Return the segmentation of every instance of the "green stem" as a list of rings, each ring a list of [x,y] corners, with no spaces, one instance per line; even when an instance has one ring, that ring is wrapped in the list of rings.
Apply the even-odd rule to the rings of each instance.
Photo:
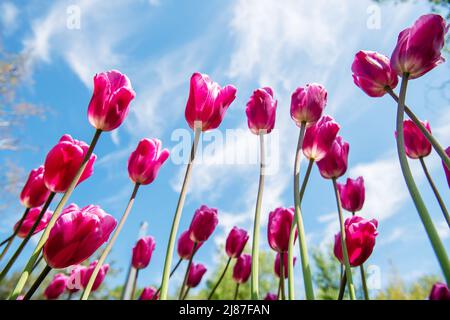
[[[32,272],[35,270],[43,259],[44,257],[42,252],[41,254],[33,267],[31,271]]]
[[[345,272],[343,272],[344,267],[341,263],[341,273],[342,275],[340,279],[340,286],[338,296],[338,300],[343,300],[344,295],[345,293],[345,289],[347,281],[347,277]]]
[[[21,226],[22,228],[23,223],[27,216],[30,210],[30,208],[26,208],[21,218],[17,227],[18,228],[15,228],[12,235],[3,241],[0,245],[0,247],[5,243],[7,243],[5,247],[0,255],[0,262],[4,256],[7,252],[13,241],[20,230]]]
[[[234,299],[232,300],[237,300],[238,295],[239,291],[240,284],[238,283],[236,283],[234,295]]]
[[[262,199],[264,187],[265,167],[265,159],[264,138],[264,134],[260,132],[259,136],[260,144],[260,173],[258,190],[256,206],[255,211],[254,226],[253,231],[252,254],[251,277],[251,297],[254,301],[259,299],[259,249],[260,227],[260,218]]]
[[[360,266],[361,279],[364,295],[365,300],[370,300],[369,293],[366,281],[365,273],[364,269],[364,265],[362,263]]]
[[[335,193],[339,219],[340,225],[341,239],[341,243],[344,261],[345,270],[350,297],[351,301],[356,299],[351,270],[346,242],[346,235],[343,215],[342,212],[341,203],[339,193],[337,186],[336,178],[333,178],[332,181]]]
[[[232,258],[230,257],[229,257],[224,269],[222,273],[214,287],[210,294],[209,293],[208,300],[211,300],[212,297],[218,287],[223,279],[225,275],[230,263]]]
[[[45,267],[39,276],[33,284],[29,290],[25,295],[23,300],[29,300],[35,292],[52,269],[50,266],[46,265]]]
[[[73,295],[73,292],[71,291],[69,291],[67,296],[67,300],[71,300]]]
[[[191,288],[189,286],[186,291],[185,292],[185,293],[182,298],[181,300],[185,300],[188,295],[189,292]]]
[[[183,209],[187,191],[187,189],[190,179],[194,160],[197,147],[201,132],[201,128],[196,127],[194,131],[194,141],[192,145],[189,162],[187,166],[185,175],[176,209],[172,225],[167,248],[166,253],[161,286],[161,291],[160,300],[166,300],[168,293],[168,287],[170,275],[170,271],[172,260],[173,253],[175,245],[176,236]]]
[[[134,300],[135,296],[135,294],[137,283],[139,271],[139,269],[136,269],[135,276],[133,282],[133,284],[131,294],[131,300]]]
[[[183,260],[184,259],[180,258],[179,259],[177,263],[174,267],[170,273],[169,278],[171,278]],[[157,290],[152,299],[152,300],[156,300],[156,298],[160,292],[161,290],[161,285]]]
[[[38,243],[26,265],[21,274],[16,286],[12,292],[9,297],[10,300],[15,300],[19,296],[25,285],[28,279],[32,269],[35,263],[39,256],[40,252],[45,244],[49,236],[50,231],[53,227],[62,210],[66,203],[69,199],[80,179],[83,172],[86,167],[98,141],[102,132],[101,130],[97,129],[94,135],[87,152],[74,178],[55,209],[53,214]]]
[[[81,297],[81,300],[86,300],[88,299],[96,278],[102,266],[113,246],[130,213],[134,203],[140,185],[139,183],[135,183],[134,187],[127,206],[123,215],[122,216],[120,221],[111,239],[106,246],[99,259],[96,265]]]
[[[196,252],[197,246],[197,242],[194,242],[193,252],[189,259],[185,274],[182,285],[180,289],[179,296],[179,300],[183,300],[185,296],[183,294],[185,290],[186,285],[190,270],[192,264],[193,258]]]
[[[286,299],[285,294],[285,283],[284,264],[284,252],[280,252],[279,254],[280,258],[280,281],[281,299],[284,300]]]
[[[401,88],[398,103],[396,126],[397,136],[396,140],[397,142],[397,148],[401,169],[410,194],[432,245],[434,251],[437,257],[448,287],[450,284],[450,263],[445,249],[436,230],[423,200],[415,183],[406,157],[404,143],[403,120],[405,104],[405,100],[408,80],[408,75],[404,74],[402,78]]]

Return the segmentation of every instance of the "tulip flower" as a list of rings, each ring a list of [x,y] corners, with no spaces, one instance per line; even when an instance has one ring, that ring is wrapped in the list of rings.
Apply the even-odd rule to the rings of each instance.
[[[279,278],[281,278],[281,266],[280,253],[277,252],[274,264],[274,271],[275,275]],[[287,279],[288,277],[288,256],[287,254],[283,254],[283,275],[284,279]],[[296,257],[293,257],[293,265],[295,265],[296,259]]]
[[[412,120],[404,120],[403,124],[404,130],[404,141],[406,154],[409,158],[413,159],[417,159],[428,156],[431,152],[431,144]],[[422,125],[431,133],[431,129],[428,121],[421,121]]]
[[[192,256],[194,253],[194,247],[195,243],[190,237],[190,232],[191,231],[187,230],[180,235],[179,241],[178,239],[177,251],[180,258],[180,259],[189,260]],[[201,242],[196,245],[195,251],[196,250],[200,249],[199,248],[203,243]]]
[[[87,206],[80,209],[77,205],[71,204],[64,210],[52,229],[43,250],[44,257],[48,265],[53,268],[60,269],[79,264],[87,259],[102,245],[106,242],[117,223],[113,217],[103,211],[100,207],[92,205]]]
[[[273,90],[269,87],[263,87],[255,90],[247,103],[246,108],[246,113],[248,122],[248,126],[252,133],[257,135],[262,134],[267,134],[271,132],[274,127],[275,123],[276,114],[277,102],[273,97]]]
[[[443,283],[437,282],[439,283],[435,283],[432,288],[429,296],[429,300],[450,300],[450,292],[447,286]]]
[[[190,267],[188,276],[186,284],[189,288],[193,288],[197,286],[200,282],[203,276],[206,272],[207,270],[205,266],[203,264],[199,263],[198,264],[192,263],[191,267]]]
[[[45,297],[49,300],[53,300],[56,299],[64,293],[68,279],[66,275],[59,273],[54,276],[52,280],[44,292]]]
[[[331,148],[334,141],[340,128],[339,124],[335,122],[333,118],[326,115],[321,117],[319,121],[306,129],[302,150],[305,157],[311,160],[318,161],[322,160]]]
[[[228,257],[232,258],[236,258],[240,256],[249,238],[249,236],[246,230],[238,228],[239,227],[233,227],[227,237],[225,247]]]
[[[294,120],[298,127],[301,127],[302,123],[312,124],[318,121],[321,116],[324,109],[327,103],[327,92],[325,88],[320,84],[313,83],[307,84],[304,88],[299,86],[293,93],[291,97],[291,105],[290,110],[291,118]]]
[[[349,147],[348,143],[344,141],[342,137],[338,136],[333,143],[330,150],[329,150],[324,158],[317,163],[321,176],[326,179],[335,179],[345,174],[347,168]]]
[[[236,260],[236,262],[233,269],[233,274],[232,276],[234,281],[239,284],[242,284],[248,281],[251,271],[251,255],[247,254],[241,254]]]
[[[338,188],[342,205],[343,208],[348,211],[353,213],[361,210],[363,206],[365,198],[365,192],[364,181],[363,177],[359,177],[356,179],[352,179],[348,178],[345,184],[337,183]]]
[[[115,70],[104,72],[99,73],[94,76],[94,92],[88,107],[88,117],[90,124],[98,130],[107,131],[113,130],[120,126],[129,112],[129,104],[135,98],[135,93],[127,76]]]
[[[391,67],[389,58],[377,52],[369,51],[359,51],[355,56],[351,69],[352,70],[354,83],[368,95],[371,97],[380,97],[386,94],[387,90],[392,90],[398,85],[398,75]]]
[[[133,267],[137,269],[142,269],[147,267],[150,261],[153,252],[155,248],[155,242],[154,238],[150,236],[146,236],[138,240],[136,244],[133,249],[132,262]]]
[[[214,231],[218,223],[217,209],[207,207],[206,205],[202,205],[200,208],[195,211],[194,215],[189,228],[190,236],[191,240],[198,243],[206,241]]]
[[[276,294],[272,293],[268,292],[270,293],[267,293],[264,299],[265,300],[269,301],[274,300],[272,301],[278,300],[278,298]]]
[[[28,208],[38,207],[44,204],[50,193],[46,186],[44,182],[44,166],[41,166],[36,169],[33,169],[30,173],[26,182],[20,194],[20,201],[22,205]]]
[[[87,268],[81,270],[81,279],[82,285],[85,289],[86,288],[92,275],[95,268],[98,263],[98,260],[96,260],[90,264]],[[109,264],[105,264],[101,266],[99,271],[95,279],[91,290],[93,291],[97,290],[102,283],[107,274],[109,270]]]
[[[294,208],[286,208],[280,207],[269,213],[268,232],[268,241],[271,248],[277,252],[287,253],[288,249],[288,246],[290,230],[294,219]]]
[[[82,289],[82,277],[87,267],[81,265],[77,265],[72,267],[67,283],[66,287],[70,294],[77,292],[81,289]]]
[[[408,79],[414,79],[423,75],[445,61],[441,54],[442,49],[445,41],[445,35],[449,29],[444,18],[436,14],[428,14],[420,17],[415,22],[413,26],[405,29],[399,34],[396,46],[391,57],[391,67],[400,77],[408,73]]]
[[[358,216],[354,216],[345,220],[346,244],[348,250],[349,260],[352,267],[358,266],[362,264],[368,259],[372,252],[375,245],[375,240],[378,233],[377,231],[378,223],[376,219],[368,220]],[[341,232],[335,235],[334,253],[337,259],[343,264],[343,256],[341,242]]]
[[[169,156],[169,151],[166,149],[161,150],[161,141],[157,139],[142,139],[139,143],[135,151],[132,152],[128,161],[128,169],[129,177],[133,182],[145,185],[152,183],[156,177],[160,168]]]
[[[157,293],[157,289],[153,287],[145,287],[141,293],[139,300],[155,300],[159,299],[159,294]],[[155,296],[156,293],[156,298]]]
[[[446,165],[443,160],[442,163],[447,180],[449,187],[450,189],[450,168],[446,166]],[[450,157],[450,145],[445,151],[448,156]]]
[[[33,226],[39,218],[42,209],[40,206],[35,208],[30,208],[29,212],[23,221],[19,228],[20,220],[15,224],[14,229],[17,234],[20,238],[25,238],[29,233]],[[39,221],[37,227],[33,231],[33,235],[43,230],[47,225],[53,213],[51,210],[47,210]]]

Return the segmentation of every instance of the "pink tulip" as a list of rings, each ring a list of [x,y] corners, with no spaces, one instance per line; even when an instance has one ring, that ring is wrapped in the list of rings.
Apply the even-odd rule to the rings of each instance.
[[[83,274],[85,271],[86,267],[81,265],[77,265],[72,268],[69,276],[68,279],[66,287],[68,291],[74,293],[82,289],[82,278]]]
[[[277,253],[276,256],[274,264],[274,270],[275,274],[279,279],[281,276],[281,272],[280,257],[280,253]],[[283,255],[283,275],[286,280],[288,277],[288,254],[286,253],[284,254]],[[296,261],[296,257],[294,257],[293,260],[293,265],[295,265]]]
[[[278,300],[278,298],[277,294],[272,293],[268,292],[270,293],[267,293],[264,299],[265,300],[269,301],[273,301]]]
[[[249,278],[251,274],[251,265],[252,259],[250,254],[241,254],[236,260],[236,262],[233,268],[233,272],[232,276],[234,281],[237,283],[242,284],[248,281]]]
[[[49,237],[43,249],[44,257],[48,265],[56,269],[60,269],[79,264],[87,259],[102,245],[107,241],[117,222],[112,216],[106,213],[99,206],[90,205],[80,209],[77,205],[71,204],[63,210],[61,215],[57,220],[50,232]]]
[[[40,206],[35,208],[31,208],[28,213],[26,217],[23,221],[21,226],[17,234],[20,238],[25,238],[28,234],[32,228],[36,221],[39,216],[42,209]],[[53,211],[47,210],[42,217],[33,233],[33,235],[38,233],[44,229],[45,229],[52,216]],[[18,221],[14,226],[14,231],[19,227],[20,221]]]
[[[228,85],[222,88],[215,82],[212,81],[208,75],[195,72],[192,76],[190,82],[190,90],[185,112],[185,116],[188,123],[191,128],[194,129],[198,126],[203,131],[211,130],[217,128],[222,121],[226,111],[230,105],[234,100],[236,96],[236,89],[233,85]]]
[[[447,181],[450,189],[450,170],[442,160],[442,166],[443,164],[444,171],[446,175]],[[445,151],[448,156],[450,157],[450,145]]]
[[[160,168],[169,156],[169,151],[166,149],[161,150],[161,141],[157,139],[142,139],[139,143],[135,151],[132,152],[128,161],[128,171],[130,179],[134,182],[144,185],[150,184],[156,177]]]
[[[391,65],[400,77],[405,73],[409,74],[409,79],[414,79],[419,77],[428,72],[446,60],[441,55],[441,51],[444,45],[445,39],[445,35],[449,28],[446,24],[445,20],[439,15],[435,14],[428,14],[422,16],[415,22],[413,26],[405,29],[399,34],[396,46],[391,57]]]
[[[270,133],[274,127],[275,123],[277,105],[277,101],[273,97],[273,90],[269,87],[263,87],[255,90],[247,103],[246,108],[246,113],[248,122],[248,126],[252,133],[257,135],[261,133]]]
[[[305,157],[311,160],[318,161],[324,158],[327,153],[330,149],[335,139],[340,128],[339,124],[335,122],[333,118],[329,116],[325,115],[320,118],[318,122],[314,124],[307,128],[305,134],[303,144],[303,153]]]
[[[365,198],[365,192],[364,181],[363,177],[359,177],[356,179],[352,179],[348,178],[345,184],[336,183],[339,191],[342,207],[346,210],[350,212],[356,212],[361,210],[363,206]]]
[[[246,230],[235,227],[233,227],[228,236],[226,240],[226,242],[225,246],[227,255],[231,258],[235,258],[241,255],[242,252],[249,238],[249,236]]]
[[[331,149],[327,153],[325,157],[317,163],[319,171],[323,178],[327,179],[338,178],[343,175],[344,175],[347,169],[349,148],[349,144],[342,139],[342,137],[338,136],[333,143]]]
[[[198,243],[206,241],[214,231],[218,223],[217,209],[207,207],[206,205],[202,205],[200,208],[195,211],[194,215],[189,228],[190,236],[191,240]]]
[[[270,247],[274,250],[278,252],[288,252],[288,246],[290,231],[294,218],[294,208],[286,208],[280,207],[269,213],[268,232],[268,239]],[[297,236],[297,232],[296,230],[295,239]]]
[[[98,262],[96,259],[94,262],[93,262],[86,268],[81,271],[81,279],[82,285],[85,289],[89,282],[89,281]],[[100,269],[96,277],[93,285],[91,290],[93,291],[97,290],[104,280],[109,270],[109,264],[103,264]]]
[[[145,287],[142,292],[139,298],[139,300],[158,300],[159,298],[159,292],[155,298],[154,297],[157,291],[157,289],[153,287]]]
[[[429,300],[450,300],[450,292],[447,286],[443,283],[442,283],[439,282],[434,284],[431,291],[429,296]]]
[[[189,230],[186,230],[180,235],[177,246],[177,251],[180,258],[185,260],[189,260],[191,257],[193,253],[194,247],[195,242],[190,238],[190,234]],[[200,248],[203,243],[204,242],[199,242],[196,247],[196,251]]]
[[[47,155],[44,166],[44,179],[46,187],[51,191],[64,193],[67,189],[74,178],[88,150],[89,146],[84,142],[73,139],[70,135],[67,134],[62,136],[58,143],[51,149]],[[78,184],[85,180],[93,174],[93,165],[97,155],[92,154],[79,180]]]
[[[36,169],[31,170],[27,180],[21,192],[20,197],[20,201],[22,205],[28,208],[38,207],[44,204],[48,197],[50,193],[45,184],[44,179],[44,166],[41,166]]]
[[[115,70],[99,73],[94,76],[94,91],[88,109],[88,118],[91,125],[97,129],[104,131],[110,131],[120,126],[129,112],[129,104],[135,98],[135,93],[127,76]]]
[[[47,288],[45,289],[44,294],[45,296],[48,300],[52,300],[56,299],[64,293],[68,279],[69,278],[65,275],[60,273],[57,273],[53,278]]]
[[[349,258],[350,265],[354,267],[363,264],[368,259],[372,252],[375,244],[375,239],[378,234],[377,230],[378,224],[377,220],[374,219],[370,220],[365,219],[359,216],[354,216],[350,218],[347,218],[345,222],[346,242]],[[340,232],[335,235],[334,252],[337,259],[343,264],[343,256],[341,242],[341,237]]]
[[[398,83],[398,78],[397,73],[392,70],[389,58],[379,53],[371,51],[359,51],[355,56],[352,66],[353,77],[354,83],[368,95],[371,97],[379,97],[383,96],[388,88],[394,89]]]
[[[411,120],[404,120],[403,125],[404,123],[404,139],[405,151],[407,156],[412,159],[417,159],[428,156],[431,152],[432,147],[431,144],[425,136],[420,130],[415,123]],[[431,129],[428,121],[421,121],[422,125],[431,133]],[[397,132],[394,134],[397,135]]]
[[[320,118],[325,107],[327,103],[327,92],[325,88],[320,84],[312,83],[307,85],[304,87],[298,87],[293,93],[291,97],[291,104],[290,111],[291,117],[296,123],[300,127],[302,122],[309,124],[317,122]]]
[[[132,264],[134,268],[138,269],[142,269],[147,267],[149,263],[156,244],[154,238],[151,236],[146,236],[139,239],[133,249],[132,260]]]
[[[207,270],[205,266],[203,264],[199,263],[198,264],[192,263],[189,272],[186,284],[189,288],[193,288],[197,286],[200,282],[203,276],[206,272]]]

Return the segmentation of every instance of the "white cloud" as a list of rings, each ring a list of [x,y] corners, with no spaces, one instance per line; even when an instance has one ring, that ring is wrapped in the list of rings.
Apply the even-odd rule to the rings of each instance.
[[[3,30],[6,34],[9,34],[13,32],[17,27],[18,23],[17,18],[18,18],[19,10],[13,3],[9,2],[5,2],[0,5],[0,20]]]

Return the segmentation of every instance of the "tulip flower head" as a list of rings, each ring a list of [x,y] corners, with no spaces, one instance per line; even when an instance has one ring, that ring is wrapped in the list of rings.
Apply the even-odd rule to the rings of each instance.
[[[403,124],[404,126],[404,139],[405,151],[407,156],[412,159],[417,159],[428,156],[431,152],[432,148],[431,144],[425,136],[420,130],[415,123],[411,120],[404,120]],[[428,121],[421,121],[424,127],[431,133],[431,129]],[[394,134],[397,135],[397,132]]]
[[[161,141],[157,139],[142,139],[139,143],[135,151],[132,152],[128,161],[128,171],[130,179],[134,182],[144,185],[150,184],[156,177],[162,164],[166,161],[169,156],[169,151],[166,149],[161,149]]]
[[[41,212],[42,208],[37,206],[36,208],[31,208],[22,223],[21,228],[17,231],[17,235],[21,238],[25,238],[28,234],[32,228],[39,216]],[[53,212],[49,210],[47,210],[42,217],[33,233],[33,235],[38,233],[44,229],[45,229],[52,216]],[[14,227],[14,231],[19,227],[20,221],[17,221]]]
[[[333,143],[330,149],[327,153],[325,157],[317,163],[321,176],[326,179],[338,178],[345,174],[347,169],[349,148],[349,144],[342,139],[342,137],[338,136]]]
[[[246,113],[248,122],[248,126],[252,133],[257,135],[261,133],[265,134],[269,133],[273,130],[275,123],[277,105],[277,101],[273,97],[273,90],[269,87],[263,87],[255,90],[247,103],[246,108]]]
[[[98,262],[96,259],[95,261],[90,264],[87,268],[81,270],[81,277],[82,285],[85,289],[89,281]],[[104,280],[109,270],[109,264],[105,264],[103,265],[102,265],[95,279],[94,283],[92,287],[92,291],[93,291],[97,290]]]
[[[365,198],[365,192],[364,181],[363,177],[359,177],[356,179],[352,179],[348,178],[345,184],[336,183],[339,191],[342,207],[346,210],[350,212],[356,212],[361,210],[363,206]]]
[[[68,279],[69,278],[65,275],[60,273],[57,273],[53,278],[50,283],[47,287],[44,292],[44,296],[49,300],[53,300],[56,299],[64,293]]]
[[[279,299],[278,298],[277,294],[268,292],[265,297],[264,300],[270,301],[274,301]]]
[[[87,259],[102,245],[107,241],[117,222],[112,216],[104,212],[100,207],[92,205],[87,206],[80,209],[77,205],[71,204],[63,210],[50,232],[49,237],[43,249],[44,257],[49,266],[56,269],[60,269],[79,264]]]
[[[307,84],[304,88],[299,86],[293,93],[291,97],[291,104],[290,111],[291,117],[299,127],[300,127],[303,122],[308,124],[312,124],[318,121],[322,115],[322,113],[327,103],[327,92],[325,88],[320,84],[313,83]]]
[[[157,289],[153,287],[145,287],[141,293],[139,300],[158,300],[159,298],[159,292],[155,298],[154,297],[157,292]]]
[[[449,169],[443,161],[442,162],[442,163],[447,180],[449,188],[450,188],[450,167]],[[450,157],[450,145],[445,151],[448,156]]]
[[[127,76],[115,70],[99,73],[94,76],[94,92],[88,107],[88,118],[91,125],[97,129],[104,131],[110,131],[115,129],[121,125],[129,111],[129,104],[135,98],[135,93]]]
[[[274,250],[278,252],[283,252],[283,253],[288,251],[288,245],[289,241],[290,231],[294,218],[294,208],[286,208],[280,207],[269,213],[268,232],[268,240],[270,247]],[[296,232],[294,242],[297,236],[297,230]]]
[[[302,150],[305,157],[311,160],[318,161],[324,158],[328,151],[330,150],[340,128],[339,124],[335,122],[333,118],[329,116],[325,115],[320,118],[319,121],[312,125],[307,128],[305,133]]]
[[[218,223],[217,209],[207,207],[206,205],[202,205],[200,208],[195,211],[194,216],[192,220],[189,228],[190,236],[191,240],[198,243],[206,241],[214,231]]]
[[[435,283],[432,288],[429,296],[429,300],[450,300],[450,292],[448,288],[444,283],[438,283]]]
[[[180,235],[177,246],[177,251],[180,258],[185,260],[189,260],[194,252],[194,246],[195,242],[190,238],[190,232],[191,231],[187,230]],[[204,242],[198,242],[195,250],[197,251],[203,243]]]
[[[251,267],[252,259],[250,254],[241,254],[236,260],[236,262],[233,268],[233,272],[232,276],[234,281],[237,283],[242,284],[247,282],[251,274]]]
[[[78,291],[82,289],[83,288],[82,281],[82,277],[87,267],[81,265],[77,265],[72,267],[67,283],[66,287],[68,291],[73,293]]]
[[[146,236],[139,239],[133,249],[132,260],[132,264],[134,268],[138,269],[142,269],[147,267],[151,259],[152,254],[155,248],[155,239],[151,236]]]
[[[89,147],[85,142],[73,139],[70,135],[67,134],[62,136],[58,143],[49,151],[45,160],[44,167],[44,181],[46,186],[50,191],[63,193],[66,192],[70,184],[74,178],[84,159]],[[78,182],[78,184],[85,180],[93,174],[93,165],[97,155],[92,154]]]
[[[193,288],[197,286],[200,282],[203,276],[206,272],[207,270],[205,266],[203,264],[199,263],[198,264],[192,263],[189,272],[186,284],[189,288]]]
[[[235,227],[233,227],[227,237],[225,247],[228,257],[232,258],[236,258],[240,256],[249,238],[249,236],[246,230]]]
[[[31,170],[27,180],[20,194],[20,201],[22,205],[28,208],[38,207],[44,204],[50,193],[45,184],[44,179],[44,166],[37,167],[39,168]]]
[[[236,89],[233,85],[228,85],[222,88],[207,75],[196,72],[192,76],[190,82],[190,90],[185,112],[185,117],[191,129],[199,128],[202,131],[207,131],[217,128],[221,123],[229,106],[234,100],[236,96]]]
[[[358,216],[354,216],[350,218],[347,218],[345,222],[346,242],[349,258],[350,265],[353,267],[361,265],[368,259],[372,252],[375,244],[375,240],[378,233],[377,231],[378,223],[376,219],[368,220]],[[341,242],[341,235],[340,232],[335,235],[334,252],[337,259],[343,264],[343,256]]]
[[[280,253],[277,253],[276,256],[274,263],[274,271],[275,275],[279,278],[281,277],[281,274]],[[288,277],[288,254],[283,254],[283,275],[286,280]],[[295,265],[296,261],[296,257],[293,257],[293,265]]]

